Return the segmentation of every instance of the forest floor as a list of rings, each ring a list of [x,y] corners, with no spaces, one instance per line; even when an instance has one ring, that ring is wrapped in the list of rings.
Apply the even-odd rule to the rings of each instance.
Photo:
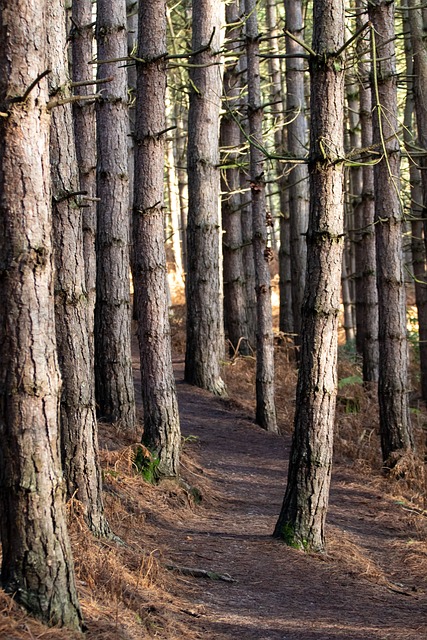
[[[111,525],[124,544],[91,538],[87,533],[76,500],[68,504],[79,594],[87,627],[87,640],[197,639],[218,640],[420,640],[427,637],[427,518],[420,480],[386,479],[372,468],[378,456],[375,403],[364,400],[352,368],[341,370],[341,388],[338,404],[336,450],[327,525],[327,550],[325,554],[305,554],[271,538],[284,493],[289,452],[295,369],[284,352],[278,356],[279,419],[283,435],[268,434],[253,423],[253,361],[241,358],[230,363],[225,372],[230,397],[222,400],[183,382],[183,353],[178,347],[174,361],[183,436],[182,483],[167,480],[158,485],[146,483],[137,464],[140,433],[123,434],[118,427],[101,425],[101,455],[103,467],[106,509]],[[64,630],[47,629],[32,619],[0,591],[0,640],[73,639],[77,636]],[[135,352],[136,392],[139,399],[138,356]],[[418,410],[413,414],[422,426],[425,416]]]

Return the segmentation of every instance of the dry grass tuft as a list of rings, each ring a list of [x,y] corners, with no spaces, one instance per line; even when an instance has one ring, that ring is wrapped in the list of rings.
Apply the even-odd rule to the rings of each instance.
[[[337,571],[342,572],[344,568],[349,576],[363,577],[370,582],[376,584],[387,584],[387,578],[385,573],[377,563],[369,554],[362,544],[358,537],[349,532],[335,526],[329,524],[328,529],[328,557],[333,560]],[[331,567],[332,572],[335,569]]]

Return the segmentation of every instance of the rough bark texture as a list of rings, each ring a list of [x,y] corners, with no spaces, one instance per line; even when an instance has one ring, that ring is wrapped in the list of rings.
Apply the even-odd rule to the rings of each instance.
[[[138,58],[146,62],[137,64],[135,175],[135,188],[133,226],[134,248],[134,282],[136,294],[144,419],[143,441],[159,461],[157,472],[163,476],[176,476],[178,472],[180,443],[180,431],[178,409],[172,363],[168,308],[166,256],[164,244],[164,156],[165,152],[164,133],[166,126],[165,108],[166,86],[166,0],[152,0],[139,4],[139,35]]]
[[[290,251],[292,297],[293,329],[295,335],[295,343],[300,345],[301,319],[301,311],[304,292],[307,252],[305,235],[307,230],[309,205],[309,194],[308,169],[306,164],[295,164],[289,178]],[[304,158],[307,154],[307,122],[305,112],[305,88],[304,71],[305,61],[300,57],[288,57],[286,61],[286,86],[288,145],[288,154],[296,158]],[[285,0],[286,29],[297,39],[302,40],[304,31],[302,0]],[[286,54],[294,56],[304,52],[303,48],[293,39],[287,35],[286,40]]]
[[[394,133],[398,130],[394,33],[394,3],[387,0],[373,0],[369,5],[369,15],[372,25],[374,59],[373,114],[373,142],[379,145],[383,156],[374,168],[375,216],[378,300],[379,304],[379,359],[380,363],[378,392],[379,398],[381,446],[385,465],[394,464],[390,455],[398,456],[397,451],[412,449],[412,439],[408,400],[408,358],[406,332],[406,306],[402,259],[402,204],[400,200],[400,153],[399,142]]]
[[[273,257],[273,252],[267,245],[267,223],[264,175],[263,135],[262,130],[263,114],[261,102],[259,59],[259,38],[256,8],[256,0],[246,0],[245,6],[246,22],[246,40],[248,87],[248,111],[250,142],[250,177],[252,212],[253,243],[257,305],[256,362],[256,422],[268,431],[278,432],[274,396],[274,351],[270,277],[269,264]]]
[[[343,141],[344,61],[334,53],[343,45],[344,31],[344,3],[340,0],[315,0],[313,20],[313,49],[316,54],[310,61],[311,97],[310,192],[311,198],[307,243],[308,256],[306,285],[303,308],[301,357],[296,398],[295,430],[292,445],[287,487],[281,512],[273,534],[291,545],[308,550],[321,551],[325,548],[324,527],[328,502],[332,460],[333,433],[337,385],[337,334],[340,299],[340,283],[343,237]]]
[[[79,169],[80,187],[81,191],[86,192],[86,196],[82,197],[83,249],[85,268],[85,279],[88,302],[88,328],[91,353],[93,359],[94,343],[94,312],[96,296],[96,255],[95,250],[96,228],[96,203],[94,199],[96,195],[96,131],[95,102],[90,100],[83,100],[73,104],[73,118],[77,159]],[[93,58],[93,31],[92,0],[73,0],[72,7],[73,28],[71,32],[72,44],[72,66],[73,82],[80,83],[93,81],[93,66],[87,63]],[[82,85],[74,88],[74,95],[91,96],[94,92],[93,85]]]
[[[135,405],[131,361],[131,333],[129,244],[130,222],[127,136],[128,130],[127,103],[127,72],[121,62],[98,65],[98,79],[113,78],[104,88],[101,99],[97,100],[97,144],[98,154],[97,177],[97,194],[100,199],[97,210],[97,296],[95,314],[95,362],[96,396],[100,418],[119,423],[124,428],[132,428],[135,420]],[[125,57],[127,53],[126,22],[126,0],[99,0],[96,32],[99,61]]]
[[[425,155],[420,158],[420,165],[423,169],[421,173],[423,193],[423,206],[424,234],[426,246],[427,246],[427,221],[426,217],[427,207],[427,98],[427,51],[425,43],[425,24],[423,18],[423,10],[421,4],[415,0],[408,0],[409,12],[409,24],[411,36],[413,53],[413,81],[414,99],[418,136],[418,142],[423,150]]]
[[[240,172],[241,211],[241,216],[243,251],[242,252],[245,286],[246,308],[248,331],[248,338],[250,346],[254,349],[256,345],[257,307],[255,284],[255,269],[253,247],[252,213],[249,172],[248,170]],[[244,164],[249,164],[249,147],[248,142],[249,130],[247,117],[241,118],[241,143],[242,147],[246,152],[241,159]],[[244,48],[240,56],[239,65],[239,71],[242,87],[247,86],[247,61],[246,48]],[[243,115],[247,112],[247,95],[242,91],[239,108]],[[240,0],[240,15],[244,15],[245,9],[245,0]]]
[[[357,262],[356,295],[357,300],[356,315],[358,339],[363,359],[363,381],[368,382],[378,382],[379,357],[378,336],[378,298],[376,276],[375,225],[374,176],[373,167],[365,163],[362,169],[363,184],[361,197],[362,203],[361,219],[356,232],[357,250],[356,248]],[[371,69],[371,64],[366,58],[370,55],[366,53],[367,42],[361,40],[358,45],[359,61],[359,75],[361,138],[362,149],[370,148],[372,144],[372,95],[369,81]],[[357,2],[358,15],[357,28],[362,26],[365,16],[360,13],[363,7],[363,0]]]
[[[190,383],[220,395],[225,394],[225,386],[220,373],[220,363],[224,356],[223,314],[220,269],[220,245],[221,239],[219,213],[219,120],[222,86],[218,52],[220,46],[221,4],[213,0],[193,0],[192,50],[196,52],[189,61],[195,66],[190,69],[191,86],[188,131],[188,182],[187,271],[186,287],[187,305],[187,337],[185,367],[185,380]]]
[[[221,188],[222,192],[222,222],[224,231],[223,242],[224,306],[224,315],[226,334],[231,344],[231,351],[246,355],[250,353],[246,307],[245,284],[243,262],[243,247],[241,213],[240,175],[241,171],[239,167],[241,130],[237,119],[241,88],[238,64],[241,45],[238,40],[242,30],[238,2],[235,0],[226,7],[226,20],[228,25],[226,33],[226,48],[230,53],[234,52],[235,58],[229,58],[224,74],[224,113],[221,120],[220,136],[222,152],[222,162],[227,168],[222,170]]]
[[[414,219],[412,223],[412,255],[415,279],[416,298],[418,311],[420,359],[421,377],[421,387],[423,400],[427,403],[427,291],[425,258],[427,242],[427,223],[426,219],[427,207],[427,157],[421,157],[418,161],[422,169],[420,174],[415,166],[411,165],[411,182],[415,191],[412,201]],[[404,32],[409,32],[412,46],[412,69],[407,72],[412,80],[413,100],[416,112],[417,128],[417,144],[427,154],[427,87],[427,52],[425,44],[425,26],[423,20],[422,10],[414,0],[410,0],[408,4],[411,8],[405,22],[408,27]],[[424,236],[424,248],[421,246]]]
[[[54,236],[55,278],[55,313],[58,355],[63,384],[61,398],[61,454],[68,499],[74,496],[83,504],[87,523],[96,535],[105,535],[110,532],[103,514],[101,475],[98,459],[98,451],[94,380],[88,330],[88,301],[85,284],[85,267],[83,253],[83,241],[82,218],[78,200],[74,194],[80,190],[76,156],[71,104],[55,106],[52,110],[50,150],[51,156],[52,200]],[[51,73],[49,77],[49,92],[52,100],[68,97],[67,86],[69,82],[64,54],[66,49],[65,10],[64,0],[50,0],[47,11],[48,56]]]
[[[66,526],[63,480],[60,461],[58,420],[60,385],[56,352],[53,294],[52,223],[50,204],[49,135],[49,118],[46,111],[47,83],[45,79],[36,83],[24,100],[20,98],[48,67],[45,39],[45,3],[19,0],[0,0],[0,30],[2,45],[0,52],[0,111],[9,115],[0,119],[0,293],[1,301],[0,324],[0,486],[2,561],[1,586],[33,614],[50,624],[65,625],[77,630],[81,628],[81,616],[75,588],[73,565]]]

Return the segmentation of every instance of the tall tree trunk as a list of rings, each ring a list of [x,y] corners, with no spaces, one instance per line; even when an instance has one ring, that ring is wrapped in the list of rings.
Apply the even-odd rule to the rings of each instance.
[[[373,142],[381,147],[382,159],[374,166],[377,274],[379,313],[379,359],[381,363],[378,388],[380,415],[380,427],[382,454],[385,466],[394,465],[400,453],[413,447],[408,401],[408,358],[406,334],[406,311],[405,288],[402,263],[402,204],[400,198],[400,150],[396,132],[398,128],[397,116],[396,67],[394,37],[394,3],[387,0],[372,0],[369,5],[369,17],[372,23],[373,54],[374,58],[373,113]]]
[[[73,103],[73,116],[77,161],[79,169],[80,189],[87,194],[82,199],[83,206],[81,210],[83,226],[83,247],[85,270],[85,284],[88,300],[88,324],[89,340],[92,361],[94,359],[94,312],[96,297],[96,255],[95,251],[96,225],[96,135],[95,100],[84,100]],[[72,45],[72,66],[73,82],[78,83],[93,82],[93,68],[89,63],[93,57],[93,31],[92,0],[73,0],[72,5],[73,27],[71,31]],[[94,94],[93,85],[83,85],[74,88],[75,95],[90,96]],[[93,361],[90,366],[93,370]]]
[[[52,201],[54,229],[55,283],[55,308],[57,343],[59,362],[63,383],[61,399],[61,443],[62,461],[68,498],[75,495],[84,507],[86,521],[95,535],[107,535],[110,531],[103,514],[101,475],[98,457],[98,448],[94,380],[88,330],[88,301],[85,284],[85,275],[83,251],[83,230],[78,198],[75,194],[80,191],[75,145],[71,104],[64,104],[52,108],[50,149],[51,155]],[[48,55],[51,72],[48,77],[51,100],[69,98],[69,80],[67,73],[65,16],[65,0],[50,0],[47,10]]]
[[[263,114],[261,101],[259,61],[259,38],[256,7],[256,0],[246,0],[246,41],[248,84],[248,111],[250,142],[250,177],[253,231],[253,242],[257,304],[256,381],[256,422],[268,431],[278,432],[274,395],[274,351],[269,262],[272,258],[272,251],[267,245],[267,224],[264,174],[263,135],[262,128]]]
[[[287,334],[293,334],[292,287],[290,249],[289,191],[289,181],[287,171],[284,171],[284,164],[280,161],[276,161],[276,171],[280,205],[279,220],[279,249],[278,253],[279,271],[279,330]],[[286,98],[284,94],[284,83],[280,61],[279,57],[271,57],[269,61],[269,68],[271,79],[270,92],[271,108],[274,130],[275,153],[282,156],[287,148],[288,131],[284,124],[284,111]],[[277,5],[276,0],[267,0],[266,7],[266,20],[271,40],[270,48],[273,56],[280,55],[278,35],[279,31],[277,21]]]
[[[294,37],[286,36],[286,52],[290,57],[286,58],[286,90],[288,130],[288,149],[289,155],[297,158],[306,157],[307,123],[305,112],[305,101],[304,60],[297,55],[303,53],[303,49],[294,38],[301,40],[304,32],[302,4],[302,0],[285,0],[286,29]],[[305,235],[307,230],[309,205],[308,169],[305,163],[296,163],[289,177],[290,248],[292,299],[293,323],[293,330],[295,334],[295,343],[300,345],[301,319],[301,311],[303,300],[306,269],[307,252]]]
[[[421,4],[415,0],[408,0],[409,12],[409,23],[412,43],[413,55],[413,78],[414,100],[418,134],[418,142],[425,153],[420,159],[423,194],[423,201],[424,237],[427,246],[427,144],[427,50],[425,44],[425,26],[423,18],[423,10]]]
[[[366,163],[362,167],[363,184],[361,197],[362,201],[361,221],[356,232],[357,251],[358,255],[357,299],[360,300],[357,311],[357,319],[364,318],[358,323],[359,341],[363,358],[363,381],[375,384],[378,380],[379,358],[378,335],[378,298],[376,276],[375,223],[374,175],[373,167]],[[363,149],[369,149],[372,144],[372,93],[369,81],[371,70],[371,64],[366,58],[370,54],[366,54],[367,42],[361,39],[358,43],[359,66],[358,66],[360,101],[361,143]],[[365,17],[362,12],[365,0],[357,0],[357,28],[361,28]]]
[[[220,135],[222,154],[222,164],[224,165],[221,182],[222,192],[222,220],[224,232],[223,241],[224,303],[224,314],[226,334],[231,344],[232,352],[236,350],[243,355],[249,355],[248,331],[243,260],[243,247],[241,213],[240,180],[241,171],[239,167],[241,130],[238,121],[239,115],[238,111],[241,87],[238,63],[241,46],[239,39],[242,29],[238,0],[234,0],[231,4],[226,5],[226,21],[228,25],[226,33],[226,49],[236,57],[229,58],[224,74],[224,113],[221,120]]]
[[[255,348],[256,342],[257,318],[257,307],[255,277],[255,268],[253,246],[253,235],[252,212],[250,188],[250,180],[248,171],[240,171],[241,214],[242,236],[243,249],[242,254],[245,286],[246,302],[246,309],[248,329],[248,338],[251,348]],[[249,133],[248,120],[246,116],[241,119],[241,146],[244,153],[241,157],[241,161],[243,165],[249,165],[249,148],[248,141]],[[242,87],[247,86],[247,60],[246,49],[243,49],[239,63],[239,71]],[[242,91],[239,107],[242,114],[247,111],[247,95]],[[240,14],[244,16],[245,8],[245,0],[240,0]]]
[[[166,126],[165,106],[166,90],[166,0],[152,0],[139,4],[139,36],[138,55],[137,72],[135,172],[135,189],[133,227],[134,241],[134,281],[136,294],[144,419],[143,441],[159,461],[157,471],[162,476],[176,476],[178,472],[180,445],[181,441],[178,408],[172,363],[168,309],[166,256],[164,244],[164,138]]]
[[[418,311],[421,379],[422,398],[427,403],[427,292],[425,258],[427,243],[427,223],[426,219],[427,211],[427,103],[427,53],[425,43],[425,26],[421,7],[413,0],[409,0],[409,7],[408,16],[404,23],[410,28],[404,30],[409,32],[412,45],[412,70],[407,70],[408,76],[412,78],[413,96],[417,125],[417,143],[424,153],[419,160],[421,171],[421,183],[415,191],[422,197],[420,199],[417,194],[412,204],[418,211],[414,217],[412,224],[412,246],[416,295]],[[418,183],[419,177],[416,167],[411,165],[410,170],[412,174],[411,179],[414,186]],[[424,235],[424,252],[421,247],[420,241]]]
[[[0,318],[0,525],[2,550],[1,585],[13,598],[46,623],[81,630],[82,620],[75,587],[73,564],[67,531],[60,457],[58,424],[60,384],[56,351],[53,293],[52,219],[50,206],[49,139],[49,118],[46,112],[48,97],[46,80],[42,78],[48,68],[45,44],[46,2],[37,2],[30,5],[22,0],[0,0],[0,31],[3,37],[0,52],[0,111],[9,115],[0,119],[0,245],[1,267],[0,290],[1,307]]]
[[[99,416],[111,422],[119,422],[122,428],[133,428],[135,419],[135,405],[131,356],[131,320],[130,301],[129,230],[130,224],[127,134],[128,129],[127,92],[127,74],[123,64],[110,62],[98,65],[98,79],[113,78],[105,86],[101,97],[97,102],[97,143],[98,155],[97,178],[97,194],[99,198],[97,216],[97,297],[95,313],[95,366],[96,394]],[[102,61],[125,57],[127,53],[126,24],[126,0],[98,0],[98,8],[96,34],[98,59]]]
[[[225,392],[225,386],[220,373],[221,361],[224,356],[223,312],[220,267],[220,245],[221,239],[219,213],[219,120],[222,86],[219,64],[220,32],[222,20],[221,4],[214,0],[193,0],[192,48],[193,52],[190,71],[191,89],[188,128],[188,193],[189,199],[187,237],[187,273],[186,286],[187,308],[187,337],[185,367],[185,378],[187,382],[222,396]]]
[[[287,487],[281,512],[273,534],[293,546],[311,551],[322,551],[325,545],[324,530],[328,502],[332,460],[333,433],[337,387],[337,335],[340,300],[340,284],[343,238],[343,161],[344,61],[339,51],[344,41],[344,4],[342,0],[314,0],[313,19],[313,55],[310,61],[311,91],[310,197],[310,213],[307,237],[307,277],[302,315],[302,342],[296,401],[295,427],[290,458]]]

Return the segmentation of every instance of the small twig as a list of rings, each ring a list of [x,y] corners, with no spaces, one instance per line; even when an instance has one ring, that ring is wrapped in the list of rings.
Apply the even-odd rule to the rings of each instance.
[[[285,29],[284,32],[286,36],[287,36],[298,44],[310,54],[310,56],[317,57],[316,51],[315,53],[313,49],[312,49],[303,41],[294,36],[292,33]]]
[[[77,82],[71,82],[69,86],[73,88],[77,87],[93,85],[111,82],[114,79],[112,75],[109,77],[104,79],[94,80],[81,81]]]
[[[101,97],[100,93],[96,94],[86,95],[78,95],[70,96],[66,98],[60,98],[51,100],[47,103],[46,108],[50,110],[56,107],[70,103],[85,101],[95,100]]]
[[[18,103],[25,102],[30,93],[33,89],[44,77],[50,73],[51,73],[51,69],[47,69],[41,73],[28,87],[22,96],[18,96],[11,99],[10,102],[13,103]]]
[[[68,192],[58,197],[53,197],[53,199],[57,204],[62,202],[66,200],[72,199],[73,197],[81,195],[81,196],[85,196],[87,195],[87,191],[76,191],[74,192]]]

